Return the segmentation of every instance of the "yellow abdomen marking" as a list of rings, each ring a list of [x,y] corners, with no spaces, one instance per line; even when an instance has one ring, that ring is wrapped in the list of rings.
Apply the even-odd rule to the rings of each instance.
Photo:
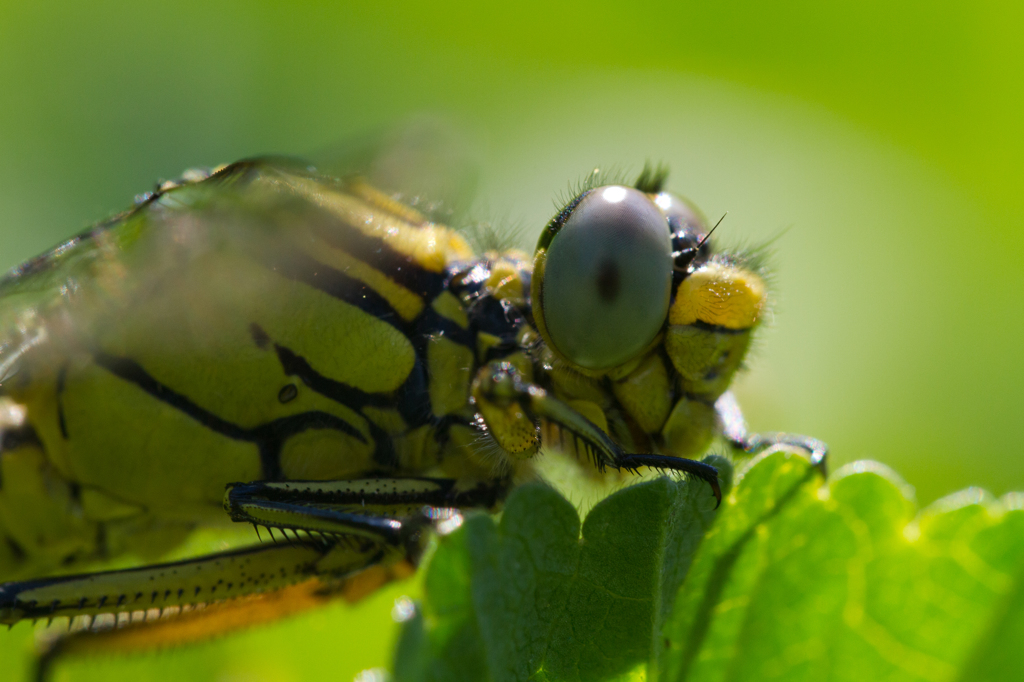
[[[680,284],[674,301],[669,312],[669,325],[689,325],[698,322],[738,330],[753,327],[759,319],[766,300],[765,282],[756,273],[740,267],[716,263],[709,263],[693,273]]]

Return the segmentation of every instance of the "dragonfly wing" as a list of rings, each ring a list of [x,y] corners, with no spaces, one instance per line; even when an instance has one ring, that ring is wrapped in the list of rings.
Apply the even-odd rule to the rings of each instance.
[[[476,152],[479,146],[471,137],[439,117],[419,116],[408,121],[403,125],[364,137],[357,141],[328,147],[308,155],[319,172],[339,177],[360,175],[369,183],[402,202],[414,207],[433,221],[456,225],[463,223],[465,216],[461,213],[469,204],[477,184],[480,161]]]
[[[18,268],[0,282],[0,383],[7,383],[30,363],[51,369],[74,353],[143,347],[172,361],[176,354],[231,357],[239,326],[275,314],[280,327],[291,327],[294,334],[315,333],[308,309],[314,296],[288,295],[282,281],[303,284],[350,302],[393,327],[416,316],[422,303],[424,281],[439,281],[446,260],[470,257],[471,251],[462,239],[360,180],[336,180],[308,170],[306,164],[282,159],[244,161],[163,189],[121,215],[99,225]],[[407,281],[395,282],[389,273],[408,273]]]

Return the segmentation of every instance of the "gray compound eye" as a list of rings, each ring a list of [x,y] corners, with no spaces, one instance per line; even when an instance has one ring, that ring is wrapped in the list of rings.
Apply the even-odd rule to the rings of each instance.
[[[543,273],[543,316],[551,342],[563,356],[586,369],[607,369],[626,363],[649,345],[664,325],[669,304],[672,275],[672,249],[667,219],[647,195],[633,188],[611,185],[591,190],[578,204],[549,245]]]
[[[661,192],[654,197],[653,201],[661,210],[668,220],[671,232],[681,234],[705,235],[708,231],[706,218],[689,202],[668,192]]]

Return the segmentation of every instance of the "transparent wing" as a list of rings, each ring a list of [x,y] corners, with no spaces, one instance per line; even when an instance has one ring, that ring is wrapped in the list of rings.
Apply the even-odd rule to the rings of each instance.
[[[431,116],[419,116],[405,121],[402,125],[348,142],[319,150],[307,156],[320,172],[337,177],[360,175],[380,190],[420,211],[433,221],[459,226],[477,185],[479,162],[473,137],[444,119]]]
[[[416,309],[417,287],[437,273],[437,263],[423,255],[418,232],[428,231],[445,257],[469,257],[468,247],[444,229],[361,180],[329,178],[303,162],[285,159],[260,159],[232,164],[209,173],[191,172],[179,183],[167,183],[128,211],[93,228],[11,271],[0,283],[0,390],[7,392],[20,381],[34,381],[74,361],[76,355],[95,356],[98,351],[130,356],[143,347],[154,362],[179,363],[200,355],[210,362],[234,357],[237,344],[252,341],[254,320],[276,316],[272,322],[282,328],[310,327],[317,296],[341,299],[388,324],[398,325]],[[400,165],[401,154],[395,150],[390,157],[365,156],[377,176]],[[364,280],[398,269],[398,281],[367,285]],[[358,170],[358,160],[348,162],[351,171]],[[303,287],[317,295],[295,292]]]
[[[29,360],[58,353],[78,335],[80,325],[91,326],[91,318],[103,311],[116,314],[118,307],[128,311],[133,289],[144,279],[154,278],[169,265],[173,255],[153,246],[165,240],[157,232],[168,224],[180,226],[185,219],[196,223],[200,218],[185,211],[171,209],[182,200],[197,199],[193,195],[212,192],[208,173],[190,172],[181,183],[165,183],[158,192],[142,196],[132,208],[73,237],[53,249],[14,268],[0,281],[0,385],[7,384],[24,369]],[[132,273],[132,266],[142,268]]]

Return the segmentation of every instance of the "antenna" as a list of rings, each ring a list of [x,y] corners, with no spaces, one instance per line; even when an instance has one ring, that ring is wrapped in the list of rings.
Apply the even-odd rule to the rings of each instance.
[[[689,259],[686,266],[681,266],[677,264],[673,264],[673,271],[683,273],[687,272],[687,268],[696,256],[700,249],[708,240],[712,234],[722,222],[728,214],[727,211],[695,247],[689,247],[679,252],[674,252],[673,257],[677,259],[688,253]]]
[[[717,227],[721,224],[724,219],[728,214],[727,210],[712,228],[705,236],[696,247],[694,251],[699,251],[701,247],[705,244]]]

